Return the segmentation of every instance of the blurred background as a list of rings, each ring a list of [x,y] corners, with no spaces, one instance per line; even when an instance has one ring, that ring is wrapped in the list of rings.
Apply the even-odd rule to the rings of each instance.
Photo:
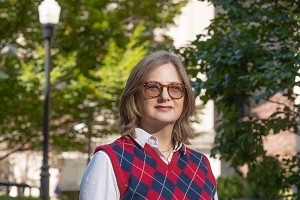
[[[163,49],[175,52],[181,57],[185,64],[193,85],[197,104],[197,109],[192,119],[196,134],[191,143],[190,147],[208,156],[218,184],[219,200],[240,199],[300,199],[300,163],[299,159],[300,145],[299,129],[300,59],[300,13],[299,0],[216,0],[206,1],[198,0],[56,0],[61,8],[59,20],[50,38],[45,38],[42,33],[44,29],[39,20],[38,7],[42,1],[0,0],[0,199],[45,199],[41,194],[41,180],[42,166],[49,164],[49,169],[43,169],[49,172],[49,199],[78,199],[81,178],[96,146],[111,142],[119,136],[118,125],[118,109],[120,96],[130,71],[140,59],[154,50]],[[47,93],[47,81],[51,84]],[[45,134],[49,138],[45,142]]]

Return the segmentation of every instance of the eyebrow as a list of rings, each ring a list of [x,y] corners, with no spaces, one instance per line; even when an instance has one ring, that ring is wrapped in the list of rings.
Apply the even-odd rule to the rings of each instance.
[[[184,85],[184,83],[180,82],[175,81],[177,82],[175,82],[174,80],[173,82],[169,82],[167,83],[168,85],[171,84],[180,84]],[[165,84],[160,83],[162,82],[156,81],[148,80],[150,81],[146,81],[145,83],[150,82],[159,83],[163,85]]]

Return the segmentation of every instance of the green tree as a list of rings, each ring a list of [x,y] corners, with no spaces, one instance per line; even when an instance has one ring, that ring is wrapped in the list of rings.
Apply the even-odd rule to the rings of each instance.
[[[164,28],[173,23],[173,19],[180,11],[186,0],[175,1],[169,0],[147,0],[142,2],[135,0],[126,1],[96,0],[59,0],[62,10],[60,20],[52,46],[51,97],[50,133],[51,137],[51,147],[61,150],[80,150],[84,152],[87,134],[91,137],[100,137],[105,134],[116,133],[118,114],[117,110],[119,98],[122,88],[130,70],[139,59],[149,51],[163,44],[167,47],[171,45],[171,40],[166,37],[164,41],[159,42],[155,41],[154,28]],[[42,125],[44,78],[44,50],[37,8],[39,2],[31,0],[23,1],[7,0],[0,2],[0,47],[1,51],[0,58],[0,144],[5,145],[9,151],[4,157],[16,151],[31,149],[40,149],[42,137]],[[88,133],[75,131],[73,126],[80,123],[85,123],[88,128]]]
[[[226,176],[228,175],[221,175],[217,180],[218,187],[217,188],[218,196],[220,200],[227,200],[238,199],[244,197],[247,193],[247,186],[244,181],[243,178],[238,175]]]
[[[248,165],[249,169],[247,180],[257,199],[277,199],[289,195],[289,191],[294,189],[293,197],[298,200],[300,184],[299,173],[300,168],[299,153],[285,156],[288,158],[278,157],[273,157],[264,150],[263,143],[263,137],[271,133],[276,134],[282,131],[288,131],[299,135],[299,104],[295,104],[296,96],[293,92],[293,88],[300,83],[294,80],[299,75],[300,61],[299,51],[300,31],[300,9],[298,0],[283,0],[275,1],[269,0],[261,1],[249,0],[245,1],[211,0],[217,10],[217,15],[208,28],[208,35],[199,35],[197,39],[191,43],[191,46],[180,50],[185,58],[190,73],[195,79],[195,90],[199,95],[202,90],[206,93],[200,98],[205,102],[213,98],[220,117],[217,123],[217,134],[213,154],[220,154],[222,159],[229,162],[237,171],[240,166]],[[278,108],[268,119],[262,119],[250,112],[252,108],[263,103],[272,101]],[[287,99],[284,103],[272,100],[272,96],[279,93]],[[207,79],[198,79],[198,73],[205,74]]]

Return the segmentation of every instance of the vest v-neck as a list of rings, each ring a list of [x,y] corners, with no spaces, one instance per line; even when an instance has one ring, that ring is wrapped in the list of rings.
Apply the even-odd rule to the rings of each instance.
[[[177,162],[178,156],[180,150],[177,151],[173,153],[171,160],[169,163],[165,163],[153,148],[147,143],[146,143],[144,147],[144,150],[146,154],[147,154],[157,162],[160,167],[164,167],[166,171],[167,170],[172,169],[172,168],[177,166]]]

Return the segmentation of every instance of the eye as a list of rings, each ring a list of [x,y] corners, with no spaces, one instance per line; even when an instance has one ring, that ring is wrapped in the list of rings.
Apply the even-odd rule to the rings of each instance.
[[[160,85],[156,83],[149,83],[144,87],[148,90],[155,91],[160,90]]]
[[[182,85],[176,84],[172,84],[174,85],[170,85],[169,89],[170,88],[171,91],[172,89],[172,92],[183,92],[183,90],[184,90]]]

